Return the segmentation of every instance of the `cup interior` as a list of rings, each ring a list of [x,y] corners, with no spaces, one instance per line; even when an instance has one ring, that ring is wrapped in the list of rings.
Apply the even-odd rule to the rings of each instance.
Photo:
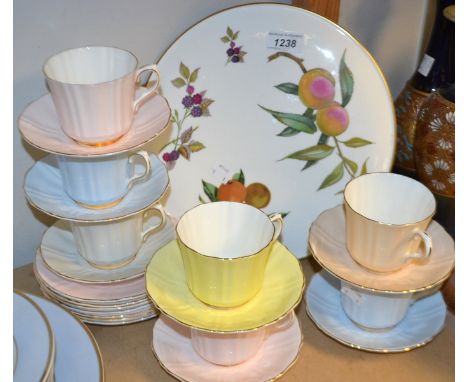
[[[48,59],[44,65],[43,69],[46,76],[50,79],[64,83],[88,85],[111,81],[121,78],[136,69],[138,63],[136,57],[131,53],[125,50],[111,47],[81,47],[64,51],[57,54]]]
[[[350,208],[362,216],[380,223],[398,225],[416,223],[424,220],[435,213],[436,203],[434,196],[429,189],[419,182],[406,176],[390,173],[374,173],[364,175],[354,179],[347,184],[344,193],[344,197]]]
[[[232,259],[252,255],[263,249],[272,241],[274,233],[274,227],[269,217],[259,210],[246,204],[231,202],[214,202],[200,205],[186,212],[180,219],[176,228],[179,239],[188,247],[200,254],[211,257]]]

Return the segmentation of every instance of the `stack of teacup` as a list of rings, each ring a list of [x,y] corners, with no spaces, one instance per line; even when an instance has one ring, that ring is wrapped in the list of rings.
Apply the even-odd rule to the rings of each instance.
[[[177,238],[156,252],[147,269],[146,276],[147,292],[162,313],[154,326],[153,337],[153,351],[163,368],[178,379],[189,381],[252,380],[272,380],[284,373],[296,360],[302,341],[301,329],[293,311],[301,299],[304,286],[304,278],[301,267],[296,257],[277,240],[284,224],[280,214],[268,215],[250,205],[234,202],[215,202],[198,205],[182,215],[176,226]]]
[[[142,145],[157,137],[167,126],[170,116],[170,109],[166,100],[156,93],[159,80],[158,68],[153,64],[138,68],[138,60],[132,53],[118,48],[93,46],[67,50],[50,57],[43,66],[50,92],[27,106],[19,120],[19,129],[26,141],[51,154],[38,161],[26,175],[24,189],[28,200],[35,208],[60,219],[46,231],[36,255],[34,265],[35,275],[45,295],[59,302],[87,322],[106,325],[115,325],[139,321],[155,316],[156,312],[145,292],[144,273],[153,252],[175,237],[173,224],[158,201],[169,186],[169,178],[165,167],[156,156],[140,149]],[[155,74],[157,78],[151,89],[141,88],[136,83],[143,72]]]
[[[443,329],[446,315],[446,306],[439,289],[443,282],[449,277],[454,266],[454,242],[450,235],[436,222],[432,220],[436,210],[436,201],[430,190],[416,180],[400,175],[389,173],[372,173],[355,178],[348,183],[344,191],[344,204],[323,212],[311,226],[309,240],[310,251],[325,270],[313,276],[307,291],[307,305],[309,316],[326,333],[340,342],[356,348],[379,352],[407,351],[427,343]]]

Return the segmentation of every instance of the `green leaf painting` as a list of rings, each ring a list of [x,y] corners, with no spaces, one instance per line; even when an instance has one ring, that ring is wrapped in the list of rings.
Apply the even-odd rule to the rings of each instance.
[[[360,165],[347,156],[349,152],[374,144],[370,140],[360,137],[353,137],[343,141],[338,138],[353,124],[346,108],[352,100],[354,89],[354,79],[353,74],[346,61],[347,57],[345,49],[339,62],[338,73],[338,79],[334,78],[330,71],[323,68],[306,69],[304,59],[295,56],[288,52],[277,52],[269,56],[267,61],[271,62],[281,57],[294,61],[302,72],[297,84],[292,82],[284,82],[273,86],[278,90],[289,95],[297,96],[305,107],[304,113],[300,114],[274,110],[261,105],[258,106],[269,114],[283,125],[282,130],[275,136],[282,137],[294,137],[302,133],[313,135],[320,131],[320,136],[307,147],[296,151],[279,160],[294,160],[304,162],[300,171],[305,171],[321,161],[338,157],[340,161],[328,175],[320,183],[319,190],[333,186],[341,180],[346,175],[354,179],[361,167],[360,175],[367,173],[367,160]],[[338,81],[340,87],[341,97],[341,104],[336,99],[335,88]]]

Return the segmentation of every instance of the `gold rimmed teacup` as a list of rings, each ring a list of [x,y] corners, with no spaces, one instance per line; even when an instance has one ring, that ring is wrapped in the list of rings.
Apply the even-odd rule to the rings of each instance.
[[[234,202],[214,202],[197,206],[183,214],[176,226],[178,241],[183,261],[187,283],[193,294],[201,301],[211,306],[228,308],[242,305],[255,296],[263,285],[263,277],[265,269],[273,244],[280,234],[283,226],[282,218],[280,214],[269,216],[258,209],[246,204]]]
[[[432,241],[430,236],[426,231],[436,210],[436,201],[430,190],[418,181],[402,175],[381,172],[363,175],[353,179],[346,186],[344,192],[346,219],[346,244],[351,257],[360,265],[373,271],[380,272],[397,271],[411,260],[425,260],[431,255]]]

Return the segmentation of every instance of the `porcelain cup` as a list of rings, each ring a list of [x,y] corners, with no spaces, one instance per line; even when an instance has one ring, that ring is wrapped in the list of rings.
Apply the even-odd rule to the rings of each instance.
[[[341,283],[341,302],[343,309],[348,317],[356,324],[366,329],[377,330],[381,330],[390,329],[399,323],[406,315],[409,307],[414,302],[413,293],[388,294],[369,291],[356,287],[342,280]]]
[[[269,216],[258,209],[247,204],[225,201],[202,204],[197,206],[183,214],[176,226],[176,232],[184,266],[187,283],[194,296],[205,303],[217,307],[234,307],[244,304],[258,293],[263,284],[264,271],[270,255],[273,244],[282,231],[283,221],[280,213]]]
[[[262,346],[264,341],[268,334],[269,327],[263,327],[258,329],[241,332],[226,333],[220,332],[210,332],[191,328],[191,342],[194,349],[202,358],[214,364],[225,366],[233,366],[244,362],[255,356]],[[274,325],[274,330],[283,330],[291,325],[294,319],[294,313],[290,312],[287,316]]]
[[[191,328],[191,342],[194,349],[201,357],[210,362],[218,365],[227,366],[231,366],[239,364],[246,361],[254,356],[262,346],[265,336],[266,329],[262,328],[254,331],[235,333],[220,333],[203,331]]]
[[[362,266],[373,271],[380,272],[396,271],[411,261],[418,260],[422,262],[431,255],[432,241],[430,235],[425,231],[430,223],[436,209],[436,201],[430,190],[419,182],[406,176],[390,173],[371,173],[354,178],[346,186],[344,192],[344,198],[346,222],[346,244],[351,257]]]
[[[113,143],[128,132],[132,124],[136,111],[148,98],[155,95],[159,82],[159,74],[157,66],[153,64],[138,68],[138,60],[132,53],[119,48],[100,46],[87,46],[63,51],[49,58],[45,63],[43,68],[62,130],[71,138],[80,143],[88,145],[104,145]],[[138,78],[145,71],[156,73],[156,79],[151,87],[147,89],[135,100]]]
[[[119,203],[136,183],[145,181],[151,173],[151,164],[149,154],[143,150],[133,153],[124,153],[102,157],[83,157],[57,156],[57,158],[64,189],[68,196],[80,205],[87,208],[108,208],[114,206]],[[141,166],[141,170],[137,169]]]
[[[96,268],[103,269],[115,269],[126,265],[132,261],[136,255],[142,243],[152,234],[164,226],[166,219],[166,215],[163,208],[160,204],[156,204],[134,215],[113,221],[95,222],[84,222],[70,221],[71,230],[79,253],[88,263]],[[150,221],[146,225],[144,221],[149,214],[156,212],[160,218],[155,221]]]

